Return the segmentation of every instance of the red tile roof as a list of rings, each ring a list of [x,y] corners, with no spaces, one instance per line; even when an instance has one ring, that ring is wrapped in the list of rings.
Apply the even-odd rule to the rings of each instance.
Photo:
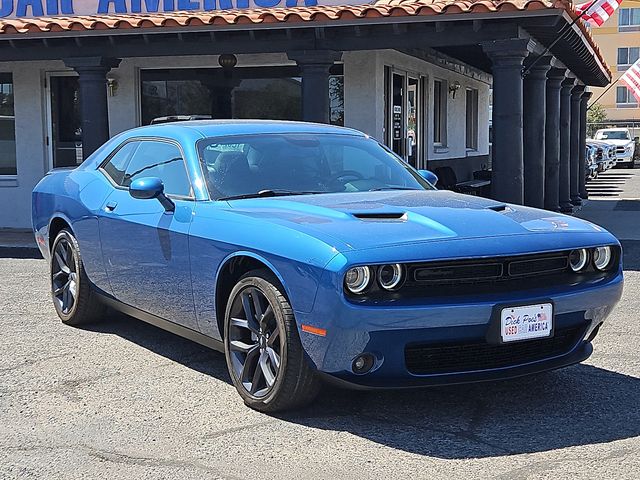
[[[258,8],[239,10],[220,10],[204,12],[180,12],[141,14],[106,14],[65,17],[44,17],[29,19],[0,19],[0,34],[35,33],[91,30],[132,29],[217,25],[234,25],[284,23],[325,22],[368,18],[430,16],[451,14],[528,11],[547,9],[558,9],[571,10],[570,3],[566,0],[380,0],[374,4],[358,5],[276,8]]]

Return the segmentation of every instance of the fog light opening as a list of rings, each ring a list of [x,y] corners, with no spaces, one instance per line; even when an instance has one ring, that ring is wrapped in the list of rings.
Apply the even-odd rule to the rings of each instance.
[[[360,355],[355,358],[352,364],[352,369],[354,373],[359,374],[365,374],[369,372],[373,367],[375,363],[375,358],[373,355],[366,353]]]

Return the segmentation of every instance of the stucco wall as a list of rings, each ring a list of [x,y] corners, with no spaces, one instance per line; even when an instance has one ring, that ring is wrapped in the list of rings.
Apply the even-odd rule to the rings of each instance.
[[[428,160],[464,159],[471,156],[486,157],[489,152],[489,101],[490,79],[485,75],[458,64],[445,68],[400,52],[389,50],[369,52],[350,52],[344,54],[345,86],[345,125],[364,131],[379,140],[384,140],[384,66],[426,77],[427,85],[427,97],[424,103],[427,123],[424,133],[427,141],[425,152]],[[459,82],[461,86],[454,98],[447,94],[447,147],[435,147],[433,143],[433,79],[443,80],[448,83]],[[478,149],[469,152],[466,148],[465,88],[478,88],[479,132]]]
[[[47,170],[47,158],[45,141],[46,129],[45,117],[46,107],[43,91],[45,70],[63,69],[63,62],[14,62],[9,69],[7,65],[1,71],[13,73],[14,97],[14,105],[16,128],[17,174],[16,178],[0,176],[0,228],[29,228],[31,213],[31,191]]]

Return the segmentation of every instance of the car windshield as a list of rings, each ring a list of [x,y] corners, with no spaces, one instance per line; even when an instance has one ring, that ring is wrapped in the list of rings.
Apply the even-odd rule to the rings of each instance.
[[[353,135],[327,134],[296,134],[268,134],[209,138],[198,141],[198,150],[212,198],[218,199],[286,195],[389,190],[430,190],[435,189],[415,171],[399,158],[372,139]]]
[[[624,131],[601,131],[596,133],[596,139],[601,140],[629,140],[629,134]]]

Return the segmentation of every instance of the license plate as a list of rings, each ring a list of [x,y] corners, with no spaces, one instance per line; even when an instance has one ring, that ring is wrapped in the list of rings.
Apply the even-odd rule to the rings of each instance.
[[[507,342],[551,336],[553,324],[553,306],[549,303],[505,308],[501,312],[501,333],[502,341]]]

